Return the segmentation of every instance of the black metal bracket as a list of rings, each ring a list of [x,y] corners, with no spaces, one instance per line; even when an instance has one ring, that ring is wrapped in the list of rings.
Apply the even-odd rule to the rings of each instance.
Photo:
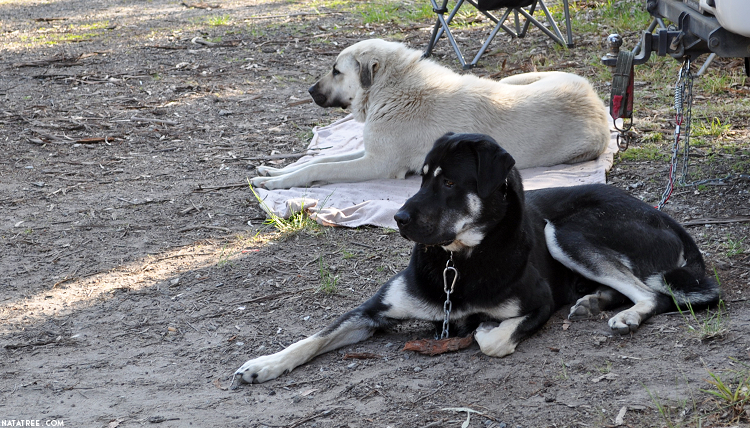
[[[647,0],[645,9],[655,18],[648,30],[642,32],[640,42],[633,51],[634,57],[633,64],[638,65],[648,61],[652,52],[660,56],[669,55],[679,60],[686,58],[694,59],[701,55],[713,53],[721,57],[728,57],[745,58],[750,57],[750,38],[730,32],[721,26],[714,16],[704,14],[689,3],[678,0]],[[602,62],[606,65],[615,67],[619,46],[609,54],[602,58]],[[674,24],[668,28],[663,24],[663,18]]]

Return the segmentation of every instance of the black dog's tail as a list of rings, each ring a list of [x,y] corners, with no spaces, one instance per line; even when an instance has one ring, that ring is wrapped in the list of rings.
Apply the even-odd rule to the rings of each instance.
[[[714,305],[720,301],[720,288],[718,282],[707,272],[704,260],[697,246],[690,235],[680,226],[675,223],[676,228],[674,228],[683,242],[685,265],[665,273],[664,280],[671,291],[674,302],[681,310],[689,306],[696,309]]]
[[[691,306],[694,309],[699,309],[716,304],[720,299],[720,295],[719,286],[715,279],[707,275],[704,271],[696,272],[696,270],[686,266],[672,270],[664,274],[664,279],[672,295],[673,303],[681,309],[686,309]]]

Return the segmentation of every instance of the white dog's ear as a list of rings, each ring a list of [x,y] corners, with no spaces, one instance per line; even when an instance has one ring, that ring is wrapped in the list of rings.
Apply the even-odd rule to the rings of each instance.
[[[359,67],[359,73],[361,86],[366,89],[372,86],[376,73],[379,69],[380,65],[379,66],[380,61],[372,52],[363,52],[357,59]]]

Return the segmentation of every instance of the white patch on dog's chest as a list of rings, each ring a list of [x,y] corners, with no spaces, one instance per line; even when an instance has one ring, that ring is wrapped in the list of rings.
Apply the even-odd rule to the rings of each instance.
[[[522,314],[520,306],[520,302],[518,298],[513,298],[505,301],[500,305],[494,308],[486,310],[481,311],[494,319],[499,321],[518,317]]]
[[[389,307],[384,314],[387,318],[400,319],[440,320],[443,316],[442,308],[437,307],[421,300],[408,293],[406,280],[402,276],[394,278],[383,298],[383,303]]]
[[[383,315],[389,318],[402,320],[409,319],[419,319],[429,321],[441,321],[444,317],[444,312],[442,306],[437,306],[421,300],[409,293],[406,280],[401,276],[393,280],[388,290],[383,297],[383,304],[389,306]],[[515,298],[506,301],[494,308],[468,306],[463,308],[455,307],[451,315],[453,320],[459,320],[473,314],[482,313],[498,321],[520,316],[521,312],[519,300]],[[460,283],[455,286],[460,287]]]

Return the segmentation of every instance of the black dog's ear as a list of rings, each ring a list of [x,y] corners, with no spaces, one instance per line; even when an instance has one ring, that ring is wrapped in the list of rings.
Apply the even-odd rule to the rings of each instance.
[[[376,73],[379,69],[380,60],[371,52],[363,52],[357,59],[359,67],[359,74],[361,86],[365,89],[371,88]]]
[[[480,198],[486,198],[503,185],[515,164],[515,160],[506,150],[501,147],[490,137],[486,136],[488,138],[479,142],[474,146],[477,156],[478,161],[477,170],[477,190]]]
[[[443,146],[447,144],[455,144],[454,138],[451,138],[456,134],[453,132],[448,132],[443,135],[443,136],[438,139],[437,139],[433,145],[433,149]]]

